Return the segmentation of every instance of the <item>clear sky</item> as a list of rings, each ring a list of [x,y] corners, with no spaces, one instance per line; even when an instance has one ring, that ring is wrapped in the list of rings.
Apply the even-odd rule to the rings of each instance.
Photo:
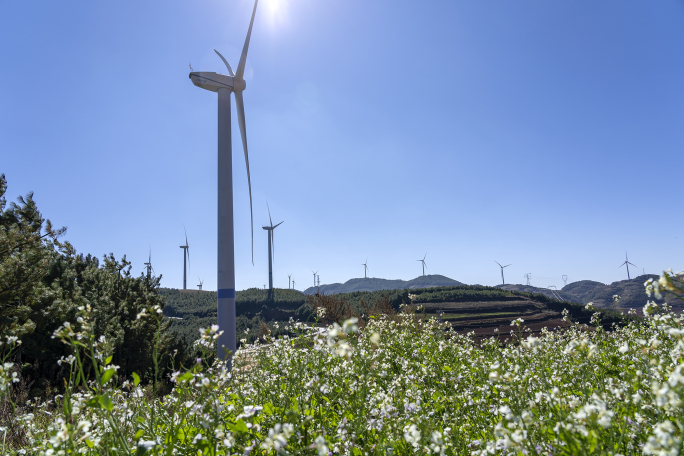
[[[257,12],[247,64],[245,100],[254,208],[254,267],[251,261],[249,206],[244,162],[235,116],[233,130],[237,289],[267,284],[267,199],[275,222],[286,221],[275,232],[274,285],[285,288],[291,272],[300,290],[313,284],[311,270],[319,270],[322,284],[362,277],[366,257],[371,277],[411,279],[421,274],[419,259],[427,252],[428,273],[442,274],[465,283],[495,285],[501,280],[496,260],[507,265],[506,282],[524,283],[523,273],[532,273],[532,286],[561,286],[563,273],[572,281],[590,279],[609,283],[627,277],[620,265],[627,251],[638,272],[657,273],[667,268],[684,269],[684,206],[682,195],[684,168],[684,1],[596,0],[533,1],[262,0]],[[125,255],[141,273],[151,245],[153,267],[167,287],[181,287],[183,227],[187,228],[190,247],[189,287],[203,277],[206,289],[216,289],[216,95],[193,86],[188,77],[190,63],[195,70],[226,72],[213,49],[217,48],[236,68],[253,5],[252,0],[69,2],[0,2],[0,170],[8,178],[10,200],[33,190],[40,210],[57,225],[68,227],[66,238],[82,253]]]

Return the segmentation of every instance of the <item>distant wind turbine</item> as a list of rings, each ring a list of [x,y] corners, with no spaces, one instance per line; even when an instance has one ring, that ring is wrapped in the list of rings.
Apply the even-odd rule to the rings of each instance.
[[[292,288],[291,287],[291,278],[292,274],[288,274],[288,289]]]
[[[505,266],[503,266],[499,263],[496,261],[495,261],[500,267],[501,268],[502,284],[506,285],[505,284],[503,268],[504,270],[504,268],[509,266],[513,264],[509,264]]]
[[[314,272],[315,271],[312,271],[314,280],[314,287],[316,287],[316,276],[318,271]]]
[[[147,274],[148,278],[151,277],[152,272],[154,271],[151,262],[151,248],[150,248],[148,260],[148,262],[143,264],[145,265],[147,270]]]
[[[183,253],[184,258],[183,285],[183,289],[187,289],[187,263],[188,265],[190,261],[189,258],[189,246],[187,237],[187,233],[184,226],[185,238],[186,242],[185,245],[181,245],[180,248],[184,250],[184,255]]]
[[[267,203],[269,218],[270,225],[261,227],[268,232],[268,255],[269,277],[269,299],[273,299],[273,283],[272,266],[272,262],[274,258],[274,230],[280,225],[285,222],[281,222],[275,226],[273,225],[270,213],[270,208]]]
[[[231,94],[235,95],[238,122],[245,159],[250,200],[250,210],[252,233],[252,264],[253,262],[253,221],[252,202],[243,94],[246,87],[244,76],[246,61],[258,0],[255,0],[254,6],[246,38],[235,74],[226,59],[217,50],[216,52],[226,65],[229,75],[212,72],[190,72],[189,77],[195,86],[218,93],[218,155],[217,172],[218,176],[217,219],[217,324],[223,332],[217,342],[217,352],[220,358],[224,358],[228,353],[233,354],[236,350],[235,273],[232,154],[231,121]]]
[[[628,278],[628,280],[630,280],[629,265],[631,265],[635,267],[636,268],[637,266],[632,263],[628,261],[627,252],[626,253],[626,259],[624,263],[623,263],[618,267],[626,266]]]
[[[294,291],[295,287],[295,282],[296,281],[292,280],[292,288]]]
[[[362,264],[364,267],[364,278],[367,278],[367,259],[366,262]]]
[[[201,291],[202,289],[203,284],[203,280],[202,279],[198,277],[200,283],[197,285],[199,290]]]
[[[425,260],[427,253],[426,253],[423,259],[416,260],[416,261],[422,262],[423,272],[423,276],[425,276],[426,263]]]

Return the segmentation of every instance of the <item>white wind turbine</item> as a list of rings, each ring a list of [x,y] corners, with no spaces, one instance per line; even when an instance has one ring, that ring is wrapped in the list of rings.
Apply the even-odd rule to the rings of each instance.
[[[268,232],[268,245],[269,255],[268,259],[269,273],[269,299],[273,299],[274,296],[273,291],[273,281],[272,266],[272,262],[274,258],[274,230],[285,221],[282,221],[278,224],[274,226],[271,217],[270,212],[270,208],[267,203],[269,218],[270,225],[261,227]]]
[[[245,156],[250,200],[250,209],[252,232],[252,264],[253,262],[253,221],[251,187],[243,98],[242,93],[247,86],[243,76],[254,19],[257,8],[258,0],[255,1],[254,7],[242,53],[235,74],[225,58],[215,50],[226,66],[229,76],[213,72],[190,72],[189,77],[195,86],[218,93],[218,190],[217,283],[217,322],[220,330],[224,331],[217,341],[218,354],[222,357],[236,351],[235,274],[232,163],[231,123],[231,93],[235,94],[238,122]]]

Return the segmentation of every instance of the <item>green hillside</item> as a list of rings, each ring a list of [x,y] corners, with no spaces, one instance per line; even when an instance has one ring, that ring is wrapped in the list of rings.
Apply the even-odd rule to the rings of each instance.
[[[520,317],[538,326],[558,327],[563,325],[560,312],[566,308],[575,320],[588,324],[591,313],[580,303],[558,301],[544,294],[505,289],[498,287],[458,285],[426,288],[350,292],[331,295],[339,303],[343,305],[349,315],[364,315],[374,303],[385,300],[397,311],[403,303],[421,305],[427,316],[444,314],[443,318],[459,330],[473,330],[498,327],[506,330],[511,320]],[[266,327],[275,335],[283,333],[283,323],[292,318],[298,321],[310,320],[314,309],[308,299],[316,299],[315,295],[306,296],[295,290],[275,289],[275,300],[269,302],[267,290],[253,288],[236,292],[237,325],[238,337],[250,340],[263,334]],[[199,327],[208,327],[216,322],[216,292],[191,290],[181,290],[162,288],[159,292],[165,299],[164,315],[174,319],[172,328],[189,343],[197,339]],[[608,311],[604,323],[619,322],[620,316]]]
[[[236,292],[237,334],[244,334],[244,330],[249,330],[249,337],[257,335],[261,328],[261,323],[275,322],[289,320],[290,316],[297,318],[307,315],[306,308],[302,309],[306,302],[306,297],[301,293],[295,290],[275,289],[275,302],[268,301],[268,290],[253,288]],[[190,343],[197,339],[200,327],[207,327],[216,323],[217,313],[217,294],[213,291],[183,290],[164,288],[160,288],[159,292],[165,299],[164,315],[174,319],[172,329]]]

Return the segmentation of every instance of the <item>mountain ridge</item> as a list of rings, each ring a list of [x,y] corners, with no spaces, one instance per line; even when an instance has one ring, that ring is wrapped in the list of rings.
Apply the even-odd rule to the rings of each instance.
[[[415,278],[407,281],[399,279],[361,278],[350,279],[344,283],[337,283],[321,285],[320,287],[310,287],[302,292],[307,295],[319,292],[326,294],[331,294],[348,293],[358,291],[375,291],[405,289],[424,288],[442,286],[452,286],[465,285],[460,282],[442,275],[434,274],[421,276]]]

